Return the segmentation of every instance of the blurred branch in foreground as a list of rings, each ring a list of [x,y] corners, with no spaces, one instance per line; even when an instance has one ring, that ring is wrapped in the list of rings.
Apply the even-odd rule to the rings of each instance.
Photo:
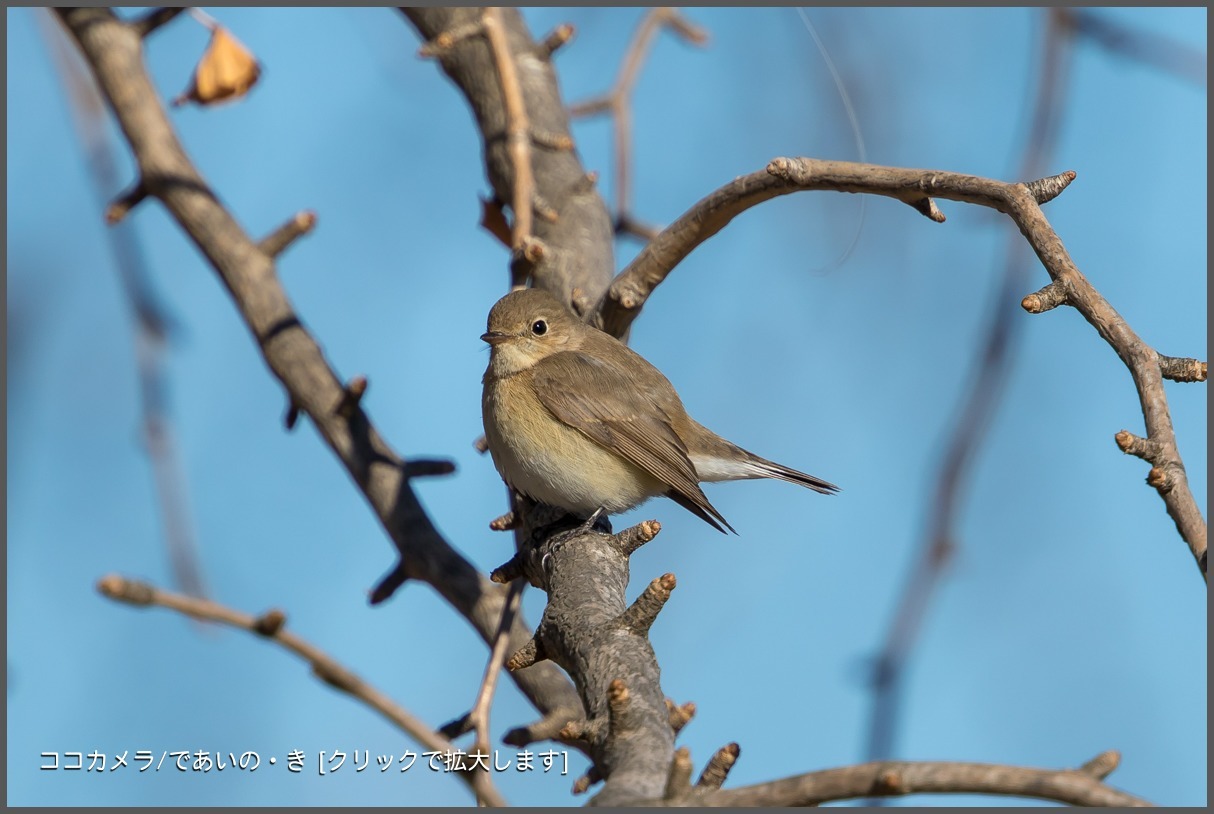
[[[191,596],[204,597],[206,593],[194,528],[188,508],[188,487],[178,449],[168,402],[167,344],[174,323],[155,291],[134,229],[129,223],[113,225],[106,231],[115,267],[134,319],[134,335],[142,414],[143,437],[153,469],[165,539],[175,584]],[[54,24],[49,13],[36,15],[67,91],[73,121],[84,150],[96,199],[102,211],[120,182],[106,128],[104,107],[94,84],[84,73],[78,57],[67,48],[63,30]]]

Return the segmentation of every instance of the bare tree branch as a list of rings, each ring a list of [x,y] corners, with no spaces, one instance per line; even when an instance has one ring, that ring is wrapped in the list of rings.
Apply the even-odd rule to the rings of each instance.
[[[516,290],[526,287],[530,274],[529,263],[517,263],[517,257],[526,255],[526,245],[532,236],[532,217],[536,193],[531,161],[530,130],[523,94],[514,62],[508,48],[501,9],[491,7],[484,10],[483,25],[490,45],[500,81],[506,116],[506,136],[513,173],[512,209],[515,217],[511,230],[511,249],[515,256],[512,266],[511,289]]]
[[[184,12],[186,8],[162,7],[155,8],[132,21],[132,26],[141,37],[146,37]]]
[[[595,324],[618,338],[624,335],[653,291],[682,260],[701,244],[716,234],[738,215],[753,206],[779,196],[810,189],[872,193],[901,200],[931,219],[941,223],[944,219],[933,200],[919,185],[931,185],[935,177],[972,178],[955,174],[908,170],[895,177],[880,174],[893,169],[872,165],[841,162],[814,162],[816,167],[836,169],[843,173],[837,178],[827,176],[807,186],[782,175],[777,163],[811,159],[780,159],[770,163],[767,169],[736,178],[701,200],[652,240],[613,280],[604,297],[598,304]]]
[[[549,215],[532,221],[532,240],[523,243],[524,256],[513,258],[513,264],[525,263],[527,267],[511,270],[514,278],[527,271],[536,287],[545,289],[572,305],[576,288],[597,303],[610,280],[614,269],[612,230],[609,214],[590,177],[572,148],[568,117],[558,89],[551,60],[543,58],[542,47],[532,40],[517,9],[504,7],[496,13],[522,97],[531,144],[530,166],[535,185],[532,202]],[[494,49],[485,36],[476,36],[484,29],[480,8],[401,8],[425,44],[423,50],[434,57],[467,99],[483,141],[486,172],[496,201],[513,201],[516,197],[516,172],[508,135],[510,123]]]
[[[136,606],[156,606],[176,611],[197,620],[222,624],[256,634],[296,654],[310,665],[313,673],[324,682],[368,706],[429,750],[448,753],[456,747],[386,695],[314,645],[285,629],[286,615],[275,609],[257,617],[237,611],[217,602],[180,595],[160,589],[148,583],[127,579],[117,575],[108,575],[97,583],[98,592],[112,600]],[[502,806],[507,804],[493,785],[488,771],[455,772],[485,805]]]
[[[77,41],[137,160],[141,180],[149,195],[160,200],[222,278],[272,372],[284,386],[291,402],[310,419],[365,496],[402,557],[397,577],[416,579],[433,586],[488,642],[496,631],[507,591],[491,583],[444,540],[422,508],[404,473],[405,463],[377,433],[362,409],[337,410],[346,398],[345,389],[291,305],[276,276],[272,261],[232,218],[185,155],[143,66],[139,33],[105,9],[76,8],[57,12]],[[523,692],[543,712],[575,717],[581,707],[568,680],[548,664],[512,676]],[[521,619],[512,630],[511,641],[520,646],[531,634]]]
[[[659,233],[656,228],[643,224],[634,217],[631,210],[632,144],[632,125],[631,97],[654,35],[663,27],[668,28],[683,39],[696,45],[704,45],[708,39],[707,32],[686,20],[677,9],[670,7],[659,7],[650,10],[642,19],[626,52],[612,90],[600,96],[570,106],[570,115],[576,118],[608,113],[612,117],[615,179],[615,230],[617,234],[626,234],[648,242]]]
[[[477,695],[469,713],[442,730],[446,736],[455,737],[468,731],[475,731],[474,749],[488,755],[490,748],[489,724],[491,708],[498,677],[506,658],[506,650],[509,644],[509,633],[519,606],[525,583],[521,581],[516,581],[511,584],[497,633],[492,643],[491,650]]]
[[[550,658],[571,675],[587,710],[585,720],[573,721],[560,732],[562,739],[584,745],[593,762],[590,771],[575,784],[575,794],[587,790],[594,782],[604,781],[603,789],[591,800],[596,805],[625,805],[637,800],[663,796],[674,751],[674,730],[660,685],[660,672],[647,631],[674,582],[673,574],[659,579],[631,608],[624,602],[629,576],[628,559],[645,540],[652,540],[659,527],[652,522],[612,535],[588,529],[578,521],[558,520],[542,527],[529,524],[553,520],[540,509],[528,506],[521,515],[529,520],[523,531],[524,544],[512,562],[512,571],[548,593],[548,601],[534,637],[510,659],[507,666],[514,670]]]
[[[901,796],[919,793],[971,793],[1042,799],[1073,805],[1112,807],[1145,807],[1153,804],[1104,784],[1100,772],[1117,761],[1104,753],[1078,770],[1055,770],[980,763],[925,761],[874,762],[813,772],[737,789],[709,791],[692,791],[689,795],[671,800],[654,799],[638,804],[654,806],[676,805],[748,807],[811,806],[835,801],[877,796]]]

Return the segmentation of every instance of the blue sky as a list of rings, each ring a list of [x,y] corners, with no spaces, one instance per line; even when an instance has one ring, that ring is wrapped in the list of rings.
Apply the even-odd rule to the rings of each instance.
[[[670,377],[695,418],[741,445],[842,486],[830,499],[776,481],[713,485],[706,493],[740,533],[727,539],[666,500],[617,518],[616,527],[654,516],[665,530],[634,557],[632,594],[668,570],[679,586],[652,632],[666,694],[700,710],[681,736],[698,768],[719,745],[738,740],[743,750],[731,787],[862,760],[870,699],[864,668],[879,646],[924,525],[935,472],[988,319],[1007,239],[1007,224],[991,212],[942,201],[948,223],[936,225],[894,201],[819,193],[780,198],[744,215],[688,258],[651,299],[631,343]],[[8,9],[8,804],[13,805],[283,804],[468,804],[463,784],[429,771],[316,774],[319,750],[397,754],[418,747],[362,706],[318,683],[292,656],[236,631],[203,629],[167,611],[118,607],[95,594],[94,581],[110,571],[170,584],[150,466],[141,446],[133,333],[85,163],[35,9]],[[1112,747],[1124,755],[1112,784],[1165,805],[1206,803],[1206,591],[1158,496],[1142,483],[1148,468],[1113,445],[1117,430],[1143,431],[1129,372],[1080,315],[1065,308],[1024,320],[1006,397],[969,479],[958,529],[962,548],[932,608],[909,674],[899,757],[1068,767]],[[485,313],[507,287],[506,252],[476,224],[486,183],[469,110],[396,13],[381,9],[219,9],[214,14],[259,56],[265,72],[247,100],[210,110],[179,108],[170,114],[191,157],[247,231],[260,236],[303,207],[317,210],[320,226],[278,264],[288,294],[341,376],[368,375],[367,413],[402,455],[452,457],[457,475],[416,485],[439,529],[485,573],[508,558],[510,538],[486,530],[505,502],[492,462],[476,453]],[[488,655],[469,628],[427,587],[409,584],[385,606],[368,607],[365,592],[393,564],[393,551],[361,497],[306,421],[285,433],[282,396],[216,276],[157,204],[127,218],[177,326],[169,355],[170,400],[206,577],[216,599],[246,612],[282,607],[292,626],[436,727],[468,709]],[[1206,357],[1206,90],[1086,43],[1076,47],[1066,113],[1050,172],[1074,169],[1079,179],[1045,210],[1080,268],[1144,339],[1168,355]],[[855,141],[826,66],[794,9],[688,9],[713,38],[704,50],[661,35],[636,90],[633,201],[642,220],[667,224],[711,189],[782,154],[856,160]],[[1043,13],[1024,9],[810,9],[810,15],[846,81],[872,162],[1010,179],[1020,161]],[[572,102],[607,89],[642,9],[530,9],[524,15],[536,34],[571,20],[579,34],[556,58],[563,94]],[[279,755],[280,766],[245,774],[39,772],[40,752],[200,750]],[[1167,395],[1193,491],[1207,512],[1206,385],[1168,384]],[[148,41],[150,73],[165,100],[183,91],[208,32],[184,16]],[[1111,17],[1205,50],[1206,9],[1108,10]],[[585,760],[572,754],[570,775],[502,774],[498,786],[513,803],[564,805]],[[576,147],[611,201],[610,125],[601,119],[575,124]],[[530,709],[506,681],[492,713],[495,735],[531,719]],[[280,764],[292,748],[314,758],[298,776]],[[544,597],[530,590],[523,605],[538,620]],[[638,249],[627,239],[617,246],[620,266]],[[126,146],[119,146],[123,178],[134,177]]]

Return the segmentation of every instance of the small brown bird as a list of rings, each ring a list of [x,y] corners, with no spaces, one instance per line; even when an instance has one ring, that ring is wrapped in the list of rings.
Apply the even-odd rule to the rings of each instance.
[[[483,382],[483,419],[486,438],[497,472],[513,489],[533,499],[587,518],[602,510],[611,514],[626,511],[655,496],[667,496],[721,531],[735,531],[703,494],[698,482],[776,477],[828,495],[839,490],[835,485],[752,454],[716,435],[689,417],[677,393],[665,376],[638,354],[608,334],[585,324],[552,295],[540,289],[525,289],[507,294],[492,307],[483,339],[492,348]]]

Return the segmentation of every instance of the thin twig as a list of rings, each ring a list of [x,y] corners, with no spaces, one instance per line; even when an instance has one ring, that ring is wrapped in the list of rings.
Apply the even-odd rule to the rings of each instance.
[[[642,19],[626,51],[612,89],[601,96],[570,106],[570,115],[575,118],[610,113],[613,123],[613,142],[615,181],[615,195],[614,220],[616,233],[629,235],[642,240],[650,239],[658,232],[655,228],[642,223],[631,214],[632,134],[631,97],[654,35],[664,26],[692,44],[703,45],[709,37],[704,30],[686,20],[676,8],[661,7],[650,10]]]
[[[522,89],[515,64],[510,53],[500,9],[490,6],[484,10],[483,24],[494,58],[501,86],[504,109],[507,146],[514,172],[512,201],[513,219],[511,231],[511,248],[516,258],[520,256],[532,235],[533,203],[535,196],[535,183],[531,162],[531,150],[528,119]],[[512,291],[525,287],[527,283],[526,275],[512,272]],[[512,268],[525,268],[526,264],[513,263]]]
[[[317,220],[316,214],[311,211],[301,211],[291,218],[269,235],[261,240],[258,245],[259,249],[269,257],[278,257],[299,238],[311,232],[315,227]]]
[[[509,634],[515,618],[526,582],[520,579],[510,583],[509,590],[502,612],[501,620],[475,701],[469,714],[469,725],[475,732],[475,749],[488,754],[490,746],[489,726],[490,712],[498,678],[504,663],[509,643]]]
[[[247,631],[274,642],[297,655],[310,665],[313,673],[328,684],[368,706],[431,751],[446,752],[455,750],[454,745],[428,727],[419,719],[316,646],[285,629],[285,617],[281,611],[272,611],[259,617],[244,613],[214,601],[190,597],[166,591],[148,583],[124,578],[118,575],[109,575],[98,581],[97,588],[101,594],[113,600],[137,606],[155,606],[173,610],[200,621],[218,623]],[[479,799],[490,805],[503,807],[505,801],[496,790],[486,772],[454,772],[471,787]]]
[[[872,683],[873,699],[866,758],[871,761],[890,759],[895,755],[898,728],[901,722],[905,668],[918,641],[927,613],[958,546],[957,517],[970,471],[1001,400],[1014,361],[1021,324],[1015,298],[1028,284],[1030,268],[1019,233],[1009,233],[1001,279],[992,307],[986,339],[972,366],[972,383],[955,420],[949,424],[955,428],[941,459],[924,535],[918,545],[919,554],[896,605],[885,640],[877,659]],[[1034,109],[1018,177],[1035,178],[1043,174],[1053,152],[1065,102],[1072,40],[1057,15],[1047,11]]]

